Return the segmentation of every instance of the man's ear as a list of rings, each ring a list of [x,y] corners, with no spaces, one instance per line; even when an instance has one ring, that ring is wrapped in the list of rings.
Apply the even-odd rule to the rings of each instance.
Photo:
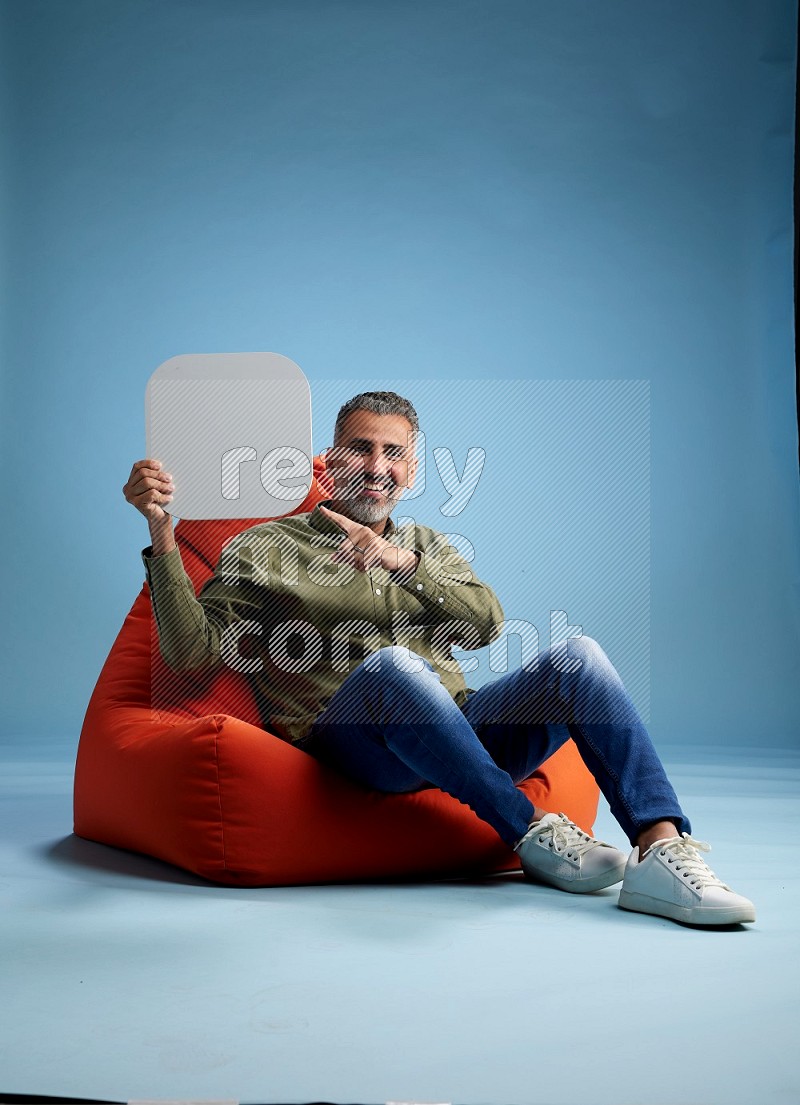
[[[409,489],[413,488],[418,466],[418,459],[416,455],[408,462],[407,486]]]
[[[325,496],[329,497],[333,494],[334,488],[333,477],[328,467],[328,459],[333,447],[328,445],[320,454],[325,466],[320,474],[317,478],[317,484]]]

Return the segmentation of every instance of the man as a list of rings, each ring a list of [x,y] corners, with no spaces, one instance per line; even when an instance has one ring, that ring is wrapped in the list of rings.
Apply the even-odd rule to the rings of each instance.
[[[435,530],[414,524],[398,529],[390,517],[405,487],[413,488],[418,462],[415,452],[418,418],[410,402],[392,392],[365,392],[346,402],[339,412],[326,465],[330,496],[311,511],[254,527],[234,537],[197,597],[183,568],[167,510],[175,485],[156,459],[135,463],[124,496],[148,518],[152,545],[142,551],[164,660],[176,670],[213,667],[224,661],[250,675],[264,722],[270,730],[365,785],[391,793],[436,786],[467,804],[517,851],[525,876],[570,892],[591,892],[622,881],[619,906],[692,924],[718,925],[755,921],[754,905],[718,880],[699,853],[709,846],[695,839],[642,722],[614,667],[594,639],[570,639],[568,663],[548,649],[533,670],[513,670],[476,691],[468,688],[450,647],[479,648],[495,638],[504,615],[497,598]],[[516,786],[571,736],[633,847],[630,857],[583,832],[563,814],[536,808]]]

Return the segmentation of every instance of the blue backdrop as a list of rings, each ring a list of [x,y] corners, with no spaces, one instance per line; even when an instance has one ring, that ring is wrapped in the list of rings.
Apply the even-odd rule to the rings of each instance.
[[[604,645],[646,714],[656,742],[785,747],[797,742],[800,639],[798,482],[792,322],[792,181],[796,5],[785,0],[608,0],[423,0],[113,0],[26,0],[4,4],[2,138],[4,583],[3,740],[32,749],[48,738],[74,749],[86,703],[109,647],[144,577],[138,551],[148,542],[146,523],[121,497],[132,462],[144,455],[143,400],[146,380],[159,363],[178,353],[271,350],[295,359],[312,383],[316,448],[328,445],[335,408],[356,389],[401,384],[419,409],[430,447],[449,447],[459,470],[471,445],[486,450],[485,473],[459,525],[440,515],[441,489],[414,516],[470,538],[479,574],[495,585],[510,617],[530,619],[545,632],[547,611],[559,607]]]

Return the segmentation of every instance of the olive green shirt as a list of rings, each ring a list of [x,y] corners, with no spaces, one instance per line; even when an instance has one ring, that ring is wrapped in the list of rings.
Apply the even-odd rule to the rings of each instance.
[[[236,535],[224,546],[214,572],[196,595],[177,548],[154,558],[151,545],[141,550],[163,658],[173,671],[211,669],[227,663],[250,679],[265,729],[294,744],[303,740],[342,682],[368,654],[388,645],[404,645],[430,662],[456,703],[462,706],[471,692],[450,648],[473,649],[485,646],[498,635],[504,612],[493,590],[475,577],[469,565],[437,530],[411,523],[398,528],[389,517],[383,537],[391,543],[421,553],[416,570],[403,574],[378,567],[365,572],[330,560],[332,552],[344,539],[344,533],[316,507],[313,511],[259,524]]]

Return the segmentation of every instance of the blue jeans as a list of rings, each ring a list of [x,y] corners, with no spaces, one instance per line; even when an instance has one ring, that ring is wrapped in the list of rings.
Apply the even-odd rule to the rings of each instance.
[[[395,793],[437,787],[466,804],[512,846],[527,832],[535,807],[515,784],[523,780],[571,737],[631,844],[645,826],[660,820],[674,820],[680,832],[691,831],[643,723],[609,658],[591,637],[570,638],[567,651],[550,649],[539,655],[535,670],[515,669],[471,693],[460,709],[429,662],[403,646],[387,646],[369,655],[342,683],[299,747],[371,789]]]

